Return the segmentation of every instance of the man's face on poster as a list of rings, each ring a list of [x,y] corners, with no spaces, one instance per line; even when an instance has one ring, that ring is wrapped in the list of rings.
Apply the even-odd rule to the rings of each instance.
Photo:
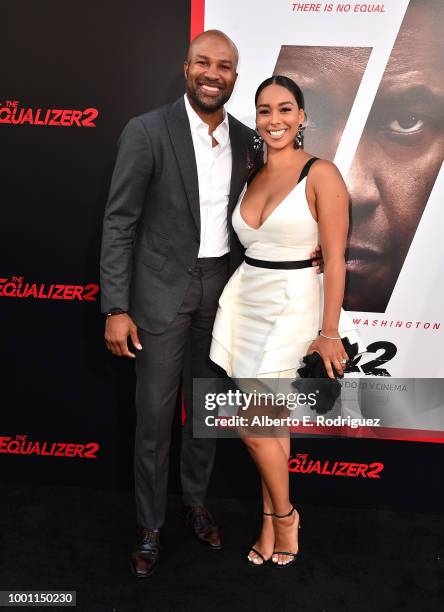
[[[444,55],[442,31],[444,11],[435,0],[413,4],[407,12],[377,93],[346,181],[351,197],[351,229],[347,254],[347,287],[344,305],[349,310],[384,312],[391,295],[442,162],[444,146],[443,124],[444,112]],[[367,62],[370,48],[295,47],[282,47],[274,73],[285,74],[297,81],[304,92],[308,119],[304,146],[308,152],[329,159],[333,159]],[[420,262],[419,274],[425,273],[427,262]]]

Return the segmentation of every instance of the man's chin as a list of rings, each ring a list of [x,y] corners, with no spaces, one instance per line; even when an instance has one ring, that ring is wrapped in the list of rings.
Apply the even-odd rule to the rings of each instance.
[[[216,111],[223,107],[225,102],[224,99],[218,99],[216,100],[199,100],[199,106],[202,110],[211,111]]]
[[[214,98],[210,97],[195,95],[190,96],[194,102],[202,111],[207,112],[213,112],[218,110],[223,107],[227,99],[225,96],[219,96]]]

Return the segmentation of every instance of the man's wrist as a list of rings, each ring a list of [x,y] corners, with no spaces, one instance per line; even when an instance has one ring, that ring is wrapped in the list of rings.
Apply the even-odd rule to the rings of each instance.
[[[128,312],[124,310],[119,308],[114,308],[105,313],[106,316],[111,316],[121,314],[125,314]]]

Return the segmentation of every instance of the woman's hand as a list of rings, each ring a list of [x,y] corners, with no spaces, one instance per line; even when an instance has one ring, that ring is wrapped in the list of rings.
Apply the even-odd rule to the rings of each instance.
[[[324,264],[321,246],[319,243],[315,248],[315,250],[310,253],[309,257],[313,260],[312,262],[312,266],[316,268],[317,275],[318,274],[320,274],[324,272]]]
[[[341,339],[331,339],[320,336],[313,341],[308,350],[309,354],[316,352],[320,355],[324,363],[327,373],[330,378],[335,378],[332,366],[334,367],[338,375],[342,376],[348,360],[348,356],[343,346]]]

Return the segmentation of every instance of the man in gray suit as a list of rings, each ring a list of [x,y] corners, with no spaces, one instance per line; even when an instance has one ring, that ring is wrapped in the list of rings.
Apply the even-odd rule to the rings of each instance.
[[[231,227],[231,214],[255,160],[254,132],[225,112],[224,105],[231,95],[237,76],[238,52],[233,42],[223,33],[215,30],[202,33],[191,44],[185,64],[186,95],[173,103],[130,120],[120,136],[117,158],[104,217],[101,262],[102,311],[106,314],[105,339],[108,349],[115,355],[136,358],[136,381],[135,486],[139,543],[131,555],[131,567],[137,577],[149,577],[158,562],[159,530],[164,522],[172,419],[175,411],[186,346],[190,344],[192,377],[217,377],[218,371],[208,358],[213,323],[222,289],[242,258],[242,249]],[[219,532],[213,518],[204,505],[207,486],[214,460],[215,440],[192,438],[192,417],[189,413],[182,431],[181,476],[187,522],[199,539],[212,549],[221,549]],[[128,335],[136,349],[134,354],[128,348]]]

